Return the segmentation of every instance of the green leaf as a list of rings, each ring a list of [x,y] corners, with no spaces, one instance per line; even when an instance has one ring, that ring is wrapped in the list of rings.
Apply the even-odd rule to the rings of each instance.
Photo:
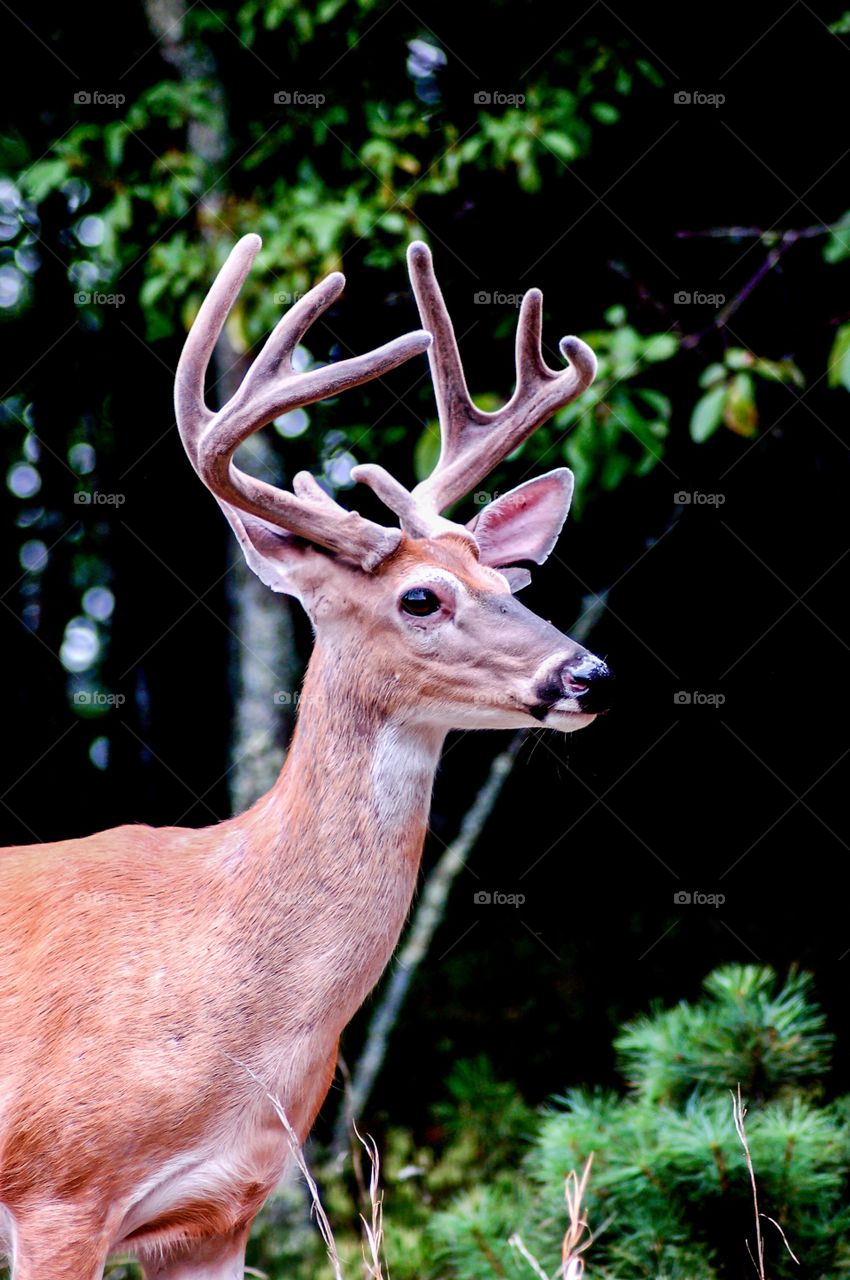
[[[657,424],[652,424],[659,426],[669,420],[672,412],[672,403],[668,396],[655,390],[641,388],[635,392],[636,397],[648,405],[655,414],[661,421]]]
[[[626,308],[621,305],[616,305],[607,309],[604,314],[604,319],[612,328],[616,328],[625,324],[627,315]]]
[[[170,281],[168,276],[163,274],[158,274],[148,277],[143,283],[139,291],[139,301],[143,311],[153,307],[157,301],[165,292],[168,288]]]
[[[571,468],[574,474],[576,487],[579,492],[583,491],[589,483],[594,471],[594,464],[585,454],[580,447],[580,442],[572,435],[564,444],[563,450],[564,458]]]
[[[643,359],[651,364],[669,359],[677,353],[679,346],[679,339],[672,333],[654,335],[645,340]]]
[[[608,335],[608,345],[616,374],[620,378],[632,376],[637,370],[643,339],[632,326],[626,325],[616,329]]]
[[[623,453],[613,453],[607,457],[603,466],[600,478],[601,487],[608,492],[616,489],[628,473],[630,469],[629,459]]]
[[[37,203],[41,202],[54,190],[62,185],[67,179],[70,173],[70,166],[65,159],[53,158],[39,161],[23,172],[19,180],[20,189]]]
[[[850,254],[850,211],[846,211],[833,225],[823,251],[824,259],[829,263],[834,264],[847,259]]]
[[[793,361],[789,359],[778,361],[771,360],[761,357],[757,357],[752,366],[752,372],[767,380],[783,383],[793,383],[798,386],[803,386],[805,381],[802,373]]]
[[[725,364],[730,369],[736,370],[750,368],[753,364],[756,358],[750,352],[742,348],[733,347],[728,349],[725,356]]]
[[[615,83],[615,91],[620,94],[627,95],[630,93],[633,80],[632,74],[624,68],[618,68]]]
[[[636,464],[634,468],[634,474],[640,478],[646,475],[661,461],[661,457],[660,453],[654,453],[647,450]]]
[[[597,101],[590,104],[590,112],[599,123],[608,124],[613,124],[618,122],[620,118],[620,113],[617,107],[612,104],[602,101]]]
[[[558,157],[568,163],[574,161],[579,154],[579,149],[574,140],[562,131],[548,130],[542,134],[541,139],[548,148]]]
[[[400,235],[404,233],[407,225],[403,215],[395,211],[389,211],[380,219],[379,224],[384,230],[396,235]]]
[[[429,422],[419,438],[414,448],[414,471],[417,481],[422,481],[430,475],[436,465],[440,450],[440,435],[438,422]]]
[[[124,147],[128,131],[126,125],[122,122],[112,122],[104,127],[104,150],[107,158],[113,169],[119,169],[122,163],[124,155]]]
[[[698,385],[702,388],[709,388],[725,378],[726,374],[726,370],[724,365],[719,363],[712,363],[703,370],[698,379]]]
[[[644,59],[638,59],[635,64],[638,69],[655,87],[659,88],[663,87],[664,82],[662,77],[653,65]]]
[[[850,392],[850,323],[840,326],[836,332],[835,339],[829,354],[827,378],[829,387],[842,386]]]
[[[704,442],[714,434],[722,422],[724,405],[727,393],[727,388],[725,383],[704,394],[695,405],[690,419],[689,430],[691,438],[698,443]]]
[[[755,398],[755,387],[753,379],[749,373],[742,372],[735,375],[729,383],[723,411],[723,421],[730,430],[745,437],[751,437],[756,433],[758,424],[758,413]]]

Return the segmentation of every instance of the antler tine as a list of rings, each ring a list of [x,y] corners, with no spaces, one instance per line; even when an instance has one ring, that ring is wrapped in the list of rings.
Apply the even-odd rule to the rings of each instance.
[[[468,421],[484,423],[489,416],[475,406],[469,395],[453,325],[434,271],[431,252],[422,241],[414,241],[408,248],[407,256],[410,278],[423,327],[433,335],[433,342],[428,354],[440,422],[444,450],[453,446]]]
[[[562,339],[560,349],[570,366],[565,370],[551,370],[544,361],[541,348],[542,318],[542,293],[532,288],[523,299],[516,334],[516,388],[509,402],[498,412],[489,413],[476,408],[468,393],[453,327],[433,270],[430,250],[418,241],[408,251],[410,275],[423,324],[435,335],[429,354],[441,429],[441,453],[433,473],[413,490],[413,500],[422,510],[438,513],[459,500],[556,411],[580,395],[594,380],[597,362],[590,348],[576,336]]]
[[[262,244],[261,238],[254,233],[241,238],[233,248],[202,303],[184,344],[175,375],[175,407],[178,426],[184,446],[192,464],[197,471],[197,448],[200,437],[215,415],[206,407],[204,396],[205,375],[221,331]]]
[[[302,373],[293,370],[291,359],[295,346],[315,319],[340,295],[345,277],[335,272],[311,290],[281,319],[231,400],[215,415],[208,410],[203,399],[204,375],[215,343],[261,243],[258,236],[246,236],[236,245],[212,287],[187,340],[178,369],[175,395],[178,421],[185,447],[198,473],[223,506],[234,527],[233,508],[354,559],[371,571],[399,545],[400,531],[387,529],[340,507],[304,472],[296,478],[295,493],[288,493],[246,474],[233,464],[233,453],[243,441],[283,412],[326,398],[375,378],[429,348],[431,335],[421,330],[401,336],[368,353]]]

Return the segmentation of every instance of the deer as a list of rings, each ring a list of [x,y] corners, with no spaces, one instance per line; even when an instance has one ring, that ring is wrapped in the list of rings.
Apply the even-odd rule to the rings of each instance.
[[[300,370],[292,356],[307,331],[343,291],[344,276],[329,274],[285,312],[229,401],[214,413],[205,402],[205,374],[225,321],[262,245],[253,233],[237,241],[202,303],[185,341],[175,377],[176,420],[188,460],[228,520],[249,566],[270,589],[297,599],[310,618],[315,638],[286,762],[273,788],[244,813],[205,828],[126,826],[80,838],[0,852],[0,1239],[16,1280],[99,1280],[111,1255],[135,1255],[147,1280],[231,1280],[242,1275],[250,1225],[309,1132],[333,1080],[341,1033],[389,963],[416,891],[435,772],[449,730],[545,727],[565,734],[586,727],[609,705],[611,674],[605,662],[520,604],[515,596],[553,549],[569,509],[574,477],[563,467],[527,481],[484,506],[465,524],[454,519],[454,508],[549,417],[591,385],[597,360],[576,336],[560,341],[565,367],[551,370],[542,355],[542,294],[526,292],[517,318],[515,391],[499,411],[483,412],[469,396],[451,320],[425,243],[408,246],[409,273],[422,326],[369,352]],[[352,479],[369,488],[392,517],[384,525],[345,508],[306,471],[295,475],[290,492],[249,475],[233,461],[237,447],[280,415],[374,380],[427,351],[439,418],[441,448],[433,473],[410,489],[375,462],[353,467]]]

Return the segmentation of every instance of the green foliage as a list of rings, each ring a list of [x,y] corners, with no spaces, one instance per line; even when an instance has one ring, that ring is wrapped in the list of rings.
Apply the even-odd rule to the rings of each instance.
[[[620,117],[613,100],[629,97],[636,79],[659,85],[658,73],[644,59],[589,39],[557,54],[518,95],[483,94],[473,127],[464,127],[449,112],[428,113],[417,99],[417,78],[411,70],[393,98],[373,71],[353,99],[320,92],[315,109],[269,100],[238,126],[245,138],[227,136],[237,128],[215,73],[216,38],[233,23],[232,15],[203,6],[188,9],[183,44],[197,65],[193,79],[156,81],[127,103],[119,119],[73,121],[43,155],[29,157],[23,136],[4,140],[0,168],[10,171],[34,213],[52,194],[67,194],[69,181],[83,185],[77,203],[106,224],[108,235],[85,259],[96,263],[99,287],[105,287],[138,259],[143,273],[140,301],[151,341],[183,332],[234,234],[257,230],[267,242],[260,268],[245,285],[243,305],[252,341],[274,324],[281,308],[268,293],[268,273],[273,270],[282,292],[303,292],[320,276],[340,266],[343,250],[362,241],[368,244],[367,263],[384,268],[401,263],[408,240],[425,234],[417,213],[425,200],[457,191],[477,173],[500,173],[530,195],[590,150],[595,128],[613,125]],[[239,8],[235,21],[243,45],[254,49],[264,33],[276,31],[299,61],[308,60],[312,42],[326,51],[355,49],[382,12],[377,0],[329,0],[313,6],[250,1]],[[192,145],[200,129],[219,137],[214,157]],[[195,210],[204,238],[175,224]],[[214,195],[218,165],[228,173],[228,195]],[[226,152],[239,146],[243,151],[227,164]],[[435,44],[427,46],[445,61],[447,55]]]
[[[844,324],[837,329],[835,339],[828,360],[828,383],[830,387],[842,386],[850,391],[850,324]]]
[[[752,966],[730,966],[713,972],[704,982],[705,998],[698,1004],[681,1003],[669,1011],[658,1010],[626,1027],[615,1042],[621,1068],[632,1088],[649,1102],[682,1106],[700,1084],[732,1090],[739,1084],[749,1100],[773,1097],[819,1076],[827,1068],[833,1037],[824,1031],[825,1019],[813,1001],[811,975],[793,972],[778,991],[771,970]]]
[[[582,334],[597,356],[599,368],[595,383],[577,400],[556,414],[551,424],[537,432],[528,445],[529,459],[551,455],[557,447],[576,476],[577,498],[573,504],[576,514],[593,495],[616,489],[626,477],[647,475],[662,458],[673,408],[669,396],[646,382],[659,376],[654,367],[672,359],[679,350],[679,339],[671,332],[643,335],[628,323],[624,307],[609,308],[604,317],[610,328]]]
[[[404,5],[394,15],[377,0],[247,0],[239,5],[187,5],[184,24],[132,62],[126,101],[106,111],[60,99],[26,128],[12,119],[0,139],[0,315],[27,348],[43,315],[64,317],[56,340],[74,342],[80,373],[65,416],[45,407],[45,357],[62,346],[25,356],[22,381],[1,411],[8,473],[26,462],[46,478],[40,495],[13,493],[24,578],[20,595],[33,617],[46,558],[29,563],[36,537],[54,546],[60,487],[47,485],[48,458],[69,459],[75,445],[94,451],[83,488],[100,489],[121,449],[114,446],[109,381],[99,377],[104,361],[117,354],[124,384],[141,385],[151,361],[173,369],[177,349],[235,235],[259,231],[264,247],[227,324],[234,350],[245,353],[272,329],[289,303],[332,269],[368,270],[378,303],[363,318],[363,344],[388,337],[379,272],[400,285],[405,247],[416,236],[451,247],[466,210],[503,210],[530,229],[551,224],[551,210],[568,207],[582,163],[627,140],[644,104],[665,82],[626,27],[592,29],[548,44],[514,92],[497,93],[463,79],[459,58]],[[523,468],[567,462],[576,475],[574,514],[656,468],[677,431],[684,436],[691,375],[680,336],[602,297],[603,326],[585,335],[600,359],[595,385],[524,445]],[[318,463],[337,485],[351,461],[379,459],[406,477],[430,470],[437,448],[432,391],[423,377],[389,410],[371,411],[380,392],[364,386],[360,419],[352,422],[352,397],[311,409],[309,449],[288,438],[285,472]],[[763,383],[803,384],[792,358],[770,360],[736,346],[705,370],[689,427],[693,442],[703,443],[722,427],[749,439],[770,407]],[[52,619],[54,648],[79,619],[98,631],[99,655],[85,670],[69,669],[68,694],[79,717],[104,716],[103,704],[72,701],[79,692],[103,692],[110,622],[84,617],[75,600],[66,617]],[[121,587],[113,566],[115,526],[89,521],[55,553],[50,572],[74,542],[75,563],[87,565],[88,585]],[[512,315],[485,337],[483,324],[469,347],[494,346],[483,386],[472,387],[482,408],[496,408],[510,393]],[[829,386],[850,389],[850,325],[837,329],[830,359]],[[850,254],[850,213],[830,226],[823,249],[827,263],[840,263]],[[616,269],[630,283],[630,301],[664,312],[623,262]],[[493,5],[494,30],[510,33],[519,26],[514,3]],[[288,101],[283,69],[294,68],[312,103]],[[316,359],[339,358],[346,344],[316,334]],[[255,88],[240,59],[247,49],[250,71],[263,64],[272,77]],[[97,303],[98,295],[121,296],[121,307]],[[697,339],[702,350],[717,341],[710,329]],[[491,489],[518,478],[496,475]]]
[[[516,1172],[523,1151],[536,1130],[539,1118],[510,1084],[497,1080],[486,1058],[458,1062],[445,1083],[446,1098],[432,1107],[426,1142],[401,1129],[390,1130],[383,1143],[381,1177],[384,1193],[386,1248],[391,1274],[401,1280],[421,1280],[434,1273],[435,1244],[427,1228],[459,1193],[484,1181],[488,1194],[514,1214],[516,1202]],[[328,1269],[317,1230],[298,1227],[299,1216],[290,1199],[284,1226],[279,1204],[274,1203],[262,1214],[249,1251],[249,1261],[272,1276],[296,1276],[311,1280]],[[355,1179],[341,1176],[336,1162],[319,1167],[318,1178],[322,1199],[332,1223],[346,1275],[360,1274],[360,1212],[367,1212]],[[363,1155],[356,1144],[352,1153],[359,1162]],[[504,1219],[506,1240],[511,1221]]]
[[[654,1280],[738,1280],[753,1274],[745,1242],[753,1239],[754,1223],[749,1175],[733,1119],[731,1094],[739,1084],[749,1109],[746,1127],[763,1212],[781,1225],[803,1266],[799,1271],[774,1228],[763,1219],[769,1275],[775,1280],[793,1276],[840,1276],[850,1271],[850,1097],[823,1101],[833,1042],[807,974],[792,971],[783,983],[768,967],[729,965],[707,976],[700,1000],[654,1010],[626,1025],[614,1042],[620,1070],[628,1085],[624,1092],[573,1088],[540,1113],[527,1108],[512,1086],[497,1079],[485,1058],[457,1063],[421,1140],[406,1130],[390,1129],[383,1144],[386,1250],[391,1274],[400,1280],[529,1280],[529,1265],[510,1240],[516,1233],[549,1275],[556,1274],[565,1224],[564,1181],[594,1153],[586,1207],[594,1238],[587,1260],[589,1276]],[[327,1267],[318,1233],[282,1222],[279,1204],[264,1215],[250,1260],[273,1277],[285,1274],[312,1280]],[[356,1274],[360,1256],[357,1184],[329,1165],[319,1171],[320,1189],[336,1233],[346,1274]]]
[[[758,433],[759,415],[756,400],[756,379],[803,387],[804,381],[802,373],[791,359],[775,360],[759,357],[741,347],[731,347],[725,353],[723,363],[713,363],[706,367],[699,379],[699,386],[706,389],[693,408],[690,421],[690,436],[697,443],[702,443],[711,437],[722,424],[740,436],[749,437]]]
[[[426,1227],[441,1264],[440,1274],[467,1280],[528,1276],[527,1264],[509,1249],[508,1238],[515,1231],[547,1269],[554,1271],[564,1228],[563,1183],[594,1152],[588,1207],[590,1225],[596,1236],[588,1262],[590,1275],[689,1279],[745,1276],[750,1265],[743,1242],[753,1231],[751,1195],[743,1151],[733,1124],[730,1090],[739,1083],[752,1105],[746,1126],[764,1213],[780,1222],[808,1275],[843,1274],[850,1268],[848,1189],[850,1185],[849,1100],[827,1105],[817,1102],[832,1045],[808,975],[792,973],[782,985],[768,968],[728,966],[708,976],[701,1001],[654,1012],[625,1027],[615,1043],[620,1067],[631,1087],[625,1096],[584,1089],[570,1091],[545,1114],[509,1193],[497,1185],[470,1188]],[[766,1225],[770,1275],[777,1277],[799,1274],[772,1227]]]
[[[828,237],[824,249],[824,258],[828,263],[835,264],[845,261],[850,255],[850,209],[835,222],[831,224]]]

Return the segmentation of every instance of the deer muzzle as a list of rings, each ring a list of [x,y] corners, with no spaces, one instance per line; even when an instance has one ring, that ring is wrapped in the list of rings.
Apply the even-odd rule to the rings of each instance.
[[[584,649],[580,649],[568,658],[562,657],[547,664],[546,671],[539,673],[535,686],[535,698],[528,710],[544,724],[551,713],[595,715],[610,708],[614,676],[606,663],[595,655]]]

